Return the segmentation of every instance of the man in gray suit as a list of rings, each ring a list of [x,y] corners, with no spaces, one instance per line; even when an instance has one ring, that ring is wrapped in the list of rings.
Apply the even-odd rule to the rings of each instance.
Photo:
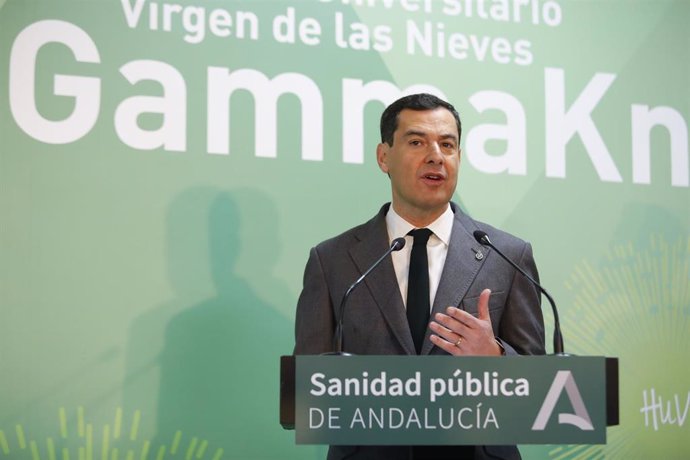
[[[407,244],[369,274],[364,283],[352,292],[344,318],[344,351],[360,355],[413,354],[488,355],[545,354],[544,331],[539,292],[533,285],[496,254],[474,241],[473,232],[478,229],[487,233],[494,244],[537,280],[538,276],[530,244],[465,215],[451,199],[456,187],[461,151],[460,146],[461,124],[458,113],[452,105],[432,95],[418,94],[399,99],[386,109],[381,118],[381,143],[377,148],[377,164],[390,178],[392,198],[371,220],[322,243],[311,250],[305,271],[303,289],[297,305],[295,354],[318,354],[331,351],[340,302],[348,287],[388,249],[395,238],[405,236]],[[331,446],[328,459],[456,459],[521,458],[516,446]],[[416,334],[413,322],[408,316],[413,301],[408,296],[417,276],[409,277],[413,237],[408,232],[421,228],[430,230],[426,245],[425,286],[429,300],[421,332]]]

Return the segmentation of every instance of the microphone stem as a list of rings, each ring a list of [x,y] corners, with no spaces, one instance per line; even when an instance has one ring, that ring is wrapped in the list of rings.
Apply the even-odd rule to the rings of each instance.
[[[553,346],[554,354],[559,355],[564,355],[564,345],[561,331],[559,318],[555,302],[550,294],[526,272],[505,255],[495,246],[489,241],[485,239],[484,244],[486,244],[496,251],[500,256],[536,286],[547,298],[551,306],[554,319],[554,327]]]
[[[394,251],[396,251],[402,248],[404,244],[401,244],[396,240],[386,252],[366,271],[349,287],[341,301],[339,310],[338,321],[336,327],[334,343],[333,347],[336,353],[339,354],[343,352],[343,327],[345,306],[350,294],[368,275],[372,271],[387,257]]]

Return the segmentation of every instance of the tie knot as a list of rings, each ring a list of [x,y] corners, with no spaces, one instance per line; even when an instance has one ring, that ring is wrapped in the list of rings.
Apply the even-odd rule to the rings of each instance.
[[[413,246],[422,245],[426,246],[428,240],[433,232],[427,228],[422,228],[411,230],[408,234],[412,236],[414,240],[413,242]]]

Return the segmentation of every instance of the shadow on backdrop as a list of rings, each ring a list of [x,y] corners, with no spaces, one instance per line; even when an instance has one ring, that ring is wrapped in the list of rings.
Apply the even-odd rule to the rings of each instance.
[[[167,225],[169,278],[175,298],[139,316],[131,326],[127,355],[127,375],[123,395],[125,415],[141,410],[142,432],[156,433],[151,439],[150,454],[155,457],[163,445],[168,453],[175,449],[182,456],[191,448],[206,458],[212,458],[223,448],[222,458],[284,458],[285,449],[294,442],[292,433],[282,433],[278,421],[278,379],[279,355],[291,353],[293,344],[292,322],[278,313],[280,309],[264,300],[268,297],[294,303],[286,286],[270,274],[279,254],[278,215],[273,203],[260,192],[251,190],[223,191],[207,188],[196,188],[183,193],[171,205]],[[254,287],[240,273],[262,274],[260,279],[253,278]],[[264,297],[255,289],[260,286],[272,294]]]

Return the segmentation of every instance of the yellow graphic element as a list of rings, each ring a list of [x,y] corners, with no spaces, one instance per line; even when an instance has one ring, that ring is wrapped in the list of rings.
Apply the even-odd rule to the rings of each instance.
[[[140,456],[140,460],[145,460],[148,456],[148,454],[150,446],[150,442],[149,441],[145,441],[142,447]]]
[[[20,449],[26,449],[26,444],[24,432],[23,427],[20,425],[16,425],[16,429],[17,441]]]
[[[130,440],[135,442],[137,438],[141,414],[140,410],[136,410],[133,417],[131,430],[130,433]]]
[[[80,406],[80,407],[77,408],[77,432],[79,433],[79,437],[82,438],[84,437],[84,408]]]
[[[114,427],[113,438],[115,439],[119,439],[120,437],[121,430],[122,414],[122,410],[121,408],[117,408],[116,410]]]
[[[102,454],[102,460],[108,460],[108,453],[110,449],[110,445],[109,441],[110,437],[110,427],[106,424],[103,429]]]
[[[48,460],[56,460],[55,448],[54,443],[52,438],[47,438],[46,445],[47,446]]]
[[[79,406],[76,412],[76,429],[70,430],[70,417],[65,407],[59,408],[57,416],[59,437],[44,437],[45,441],[38,439],[31,433],[28,437],[22,424],[15,425],[14,436],[8,436],[5,431],[0,430],[0,460],[11,459],[50,460],[164,460],[172,459],[222,460],[223,448],[218,448],[209,455],[207,440],[192,436],[187,437],[179,430],[175,432],[170,443],[163,443],[154,447],[149,439],[139,440],[139,430],[141,422],[141,410],[135,410],[130,419],[126,417],[121,407],[116,408],[112,426],[107,423],[100,427],[86,419],[84,407]],[[77,437],[69,438],[69,432],[75,433]],[[129,438],[125,435],[129,428]]]
[[[661,458],[669,459],[690,458],[690,444],[687,439],[690,417],[681,425],[678,417],[675,424],[668,424],[655,429],[645,425],[645,417],[640,410],[645,392],[653,388],[667,398],[677,394],[684,398],[690,391],[690,371],[687,365],[687,351],[690,347],[690,237],[682,237],[670,244],[662,235],[651,235],[646,242],[626,242],[613,247],[595,261],[586,258],[574,270],[566,286],[573,294],[572,302],[561,312],[561,322],[568,352],[579,355],[619,357],[620,425],[608,428],[606,446],[563,445],[549,451],[549,458],[560,460],[617,458],[634,459]]]
[[[67,427],[67,419],[66,412],[64,408],[60,408],[59,413],[60,425],[60,429],[61,435],[63,439],[67,439],[68,434]]]
[[[175,434],[170,451],[171,454],[176,454],[179,446],[179,443],[181,439],[181,435],[182,435],[181,431],[177,431]]]
[[[80,406],[77,410],[78,416],[78,433],[80,437],[84,437],[84,408]]]
[[[3,454],[8,455],[9,453],[9,447],[4,433],[1,429],[0,432],[0,449],[2,449]]]
[[[593,460],[602,460],[606,458],[606,456],[602,451],[601,446],[591,445],[566,445],[562,446],[558,446],[549,452],[549,458],[556,460],[574,459]]]
[[[30,448],[32,455],[32,459],[37,460],[41,459],[40,458],[38,451],[38,447],[36,441],[33,441],[33,439],[30,443]]]

